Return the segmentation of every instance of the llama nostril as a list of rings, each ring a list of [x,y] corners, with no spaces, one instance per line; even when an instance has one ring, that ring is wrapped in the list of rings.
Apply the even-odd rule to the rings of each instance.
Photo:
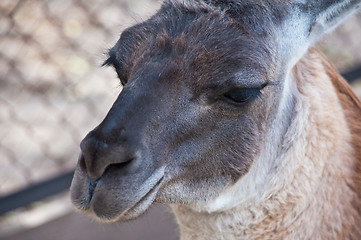
[[[82,152],[79,157],[79,159],[78,164],[80,168],[88,177],[88,178],[93,179],[89,176],[91,175],[89,165],[89,163],[87,164],[84,156]],[[95,178],[94,180],[96,180]]]
[[[101,169],[101,165],[99,164],[99,160],[97,156],[99,155],[99,152],[103,151],[106,147],[98,141],[94,137],[90,137],[88,136],[81,142],[80,147],[81,151],[80,166],[87,174],[90,178],[94,179],[94,180],[100,177],[102,173],[100,173]]]
[[[124,146],[127,144],[125,142],[108,144],[103,141],[99,141],[96,137],[89,135],[81,142],[80,147],[82,152],[79,161],[79,165],[82,170],[86,173],[88,177],[94,181],[98,179],[103,175],[106,170],[111,169],[118,169],[123,168],[130,162],[134,159],[134,156],[130,150],[130,146]]]
[[[84,156],[83,153],[80,153],[79,160],[78,159],[78,164],[81,170],[85,173],[86,173],[87,176],[89,176],[90,168],[89,163],[87,164]]]
[[[83,154],[81,153],[80,152],[78,163],[80,167],[83,172],[87,172],[86,166]]]

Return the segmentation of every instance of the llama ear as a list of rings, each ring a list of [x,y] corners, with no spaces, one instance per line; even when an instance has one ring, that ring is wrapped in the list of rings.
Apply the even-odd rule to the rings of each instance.
[[[309,37],[317,39],[319,38],[325,33],[333,29],[361,5],[361,0],[320,0],[316,1],[312,0],[308,0],[304,1],[297,1],[293,3],[294,10],[299,13],[302,17],[298,20],[305,20],[308,24],[308,29]]]
[[[319,1],[311,0],[293,0],[288,4],[291,8],[283,22],[281,28],[282,32],[281,35],[283,40],[281,41],[285,48],[289,48],[289,53],[293,55],[296,54],[291,49],[302,55],[308,48],[314,44],[326,33],[333,29],[361,5],[361,0],[317,0]]]

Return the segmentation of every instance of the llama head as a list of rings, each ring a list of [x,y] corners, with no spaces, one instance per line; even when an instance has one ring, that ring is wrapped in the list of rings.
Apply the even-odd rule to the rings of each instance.
[[[264,173],[271,169],[273,157],[259,157],[269,141],[273,141],[276,150],[292,116],[293,93],[292,80],[289,74],[293,66],[319,37],[336,24],[353,9],[360,1],[260,1],[173,1],[165,2],[160,10],[148,20],[125,30],[116,44],[109,52],[109,57],[105,64],[114,66],[124,88],[102,123],[87,135],[81,144],[81,153],[71,189],[71,198],[76,207],[106,222],[126,220],[136,217],[145,211],[154,201],[159,202],[200,206],[219,196],[223,190],[244,178],[257,161],[265,167]]]

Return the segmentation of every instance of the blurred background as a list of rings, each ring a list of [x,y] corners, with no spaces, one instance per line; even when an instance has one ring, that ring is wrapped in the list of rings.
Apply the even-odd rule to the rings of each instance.
[[[141,239],[177,239],[178,234],[173,218],[168,209],[158,206],[153,207],[149,212],[139,220],[123,224],[101,225],[73,212],[67,191],[79,152],[79,144],[82,138],[102,120],[121,90],[114,69],[99,67],[106,58],[105,53],[117,40],[121,31],[128,26],[146,19],[159,7],[160,2],[155,0],[28,0],[0,0],[0,239],[118,239],[122,240]],[[351,84],[356,93],[361,97],[361,13],[359,12],[323,39],[319,46]]]

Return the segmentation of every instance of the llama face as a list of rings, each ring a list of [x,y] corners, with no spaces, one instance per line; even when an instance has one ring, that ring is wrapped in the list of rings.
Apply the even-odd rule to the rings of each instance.
[[[82,152],[73,186],[73,200],[80,209],[91,209],[99,218],[106,220],[125,219],[134,217],[146,209],[153,200],[160,202],[179,202],[197,205],[215,197],[226,186],[231,185],[246,173],[262,147],[269,122],[273,118],[282,86],[275,78],[273,54],[264,44],[265,39],[257,37],[220,11],[212,12],[191,12],[185,8],[177,9],[173,6],[169,6],[158,15],[146,22],[126,30],[116,45],[110,51],[110,57],[106,63],[113,65],[124,85],[123,89],[104,121],[85,138],[81,144]]]
[[[199,206],[218,197],[225,188],[231,187],[248,173],[256,161],[263,161],[265,166],[270,166],[271,159],[258,159],[264,149],[266,138],[278,145],[292,117],[292,84],[289,75],[292,66],[289,62],[296,61],[307,46],[281,41],[299,39],[294,35],[280,31],[286,11],[286,6],[253,3],[246,6],[243,12],[229,12],[203,4],[166,3],[158,13],[147,21],[125,30],[116,45],[111,49],[106,64],[114,66],[124,87],[111,109],[102,123],[85,137],[81,144],[82,152],[72,185],[71,196],[75,206],[104,221],[117,221],[131,219],[141,214],[154,202],[187,204],[191,206]]]

